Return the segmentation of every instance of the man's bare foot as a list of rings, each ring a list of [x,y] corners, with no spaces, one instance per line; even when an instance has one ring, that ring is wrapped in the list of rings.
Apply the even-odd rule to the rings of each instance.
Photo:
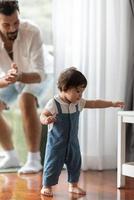
[[[71,194],[72,193],[80,195],[86,195],[86,190],[85,192],[82,188],[78,187],[78,185],[69,184],[69,186],[68,190]]]
[[[41,192],[41,194],[46,196],[49,197],[53,197],[52,187],[42,187]]]

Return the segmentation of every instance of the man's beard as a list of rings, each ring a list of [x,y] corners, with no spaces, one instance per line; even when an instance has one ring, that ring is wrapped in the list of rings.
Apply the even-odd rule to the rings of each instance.
[[[18,34],[18,30],[14,31],[16,32],[11,32],[7,33],[7,38],[10,40],[15,40],[16,39]]]

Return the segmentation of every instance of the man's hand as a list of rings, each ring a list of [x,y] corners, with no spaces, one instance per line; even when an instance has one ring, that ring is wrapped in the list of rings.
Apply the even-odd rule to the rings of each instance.
[[[18,81],[19,77],[20,77],[20,73],[18,72],[18,68],[16,64],[14,63],[11,64],[11,69],[8,70],[6,75],[1,78],[0,79],[0,88],[6,87],[11,84],[16,83],[14,82]]]
[[[5,109],[9,109],[6,103],[0,100],[0,112]]]
[[[16,64],[14,63],[12,64],[11,65],[11,69],[9,70],[8,71],[5,77],[5,81],[9,84],[12,84],[16,82],[18,78],[18,68]]]

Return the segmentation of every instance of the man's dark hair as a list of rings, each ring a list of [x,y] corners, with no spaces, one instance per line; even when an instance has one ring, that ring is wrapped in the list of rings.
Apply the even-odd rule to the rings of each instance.
[[[0,13],[8,16],[12,15],[17,9],[19,12],[19,8],[18,1],[16,0],[0,0]]]
[[[58,81],[58,89],[61,91],[67,91],[67,90],[72,88],[76,88],[80,86],[82,86],[84,89],[87,85],[87,80],[83,74],[75,68],[73,67],[69,67],[71,68],[68,68],[60,74]]]

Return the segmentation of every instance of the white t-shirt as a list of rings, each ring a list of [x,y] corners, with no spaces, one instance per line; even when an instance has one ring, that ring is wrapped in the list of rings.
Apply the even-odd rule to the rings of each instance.
[[[69,104],[65,102],[61,99],[59,95],[55,95],[57,96],[54,96],[54,98],[50,99],[46,105],[44,109],[49,111],[49,112],[53,114],[51,115],[56,115],[58,112],[56,104],[54,100],[54,99],[58,102],[60,103],[61,107],[62,113],[72,113],[76,112],[76,104],[78,104],[78,110],[81,112],[85,105],[86,101],[85,99],[81,99],[76,103],[71,103]]]
[[[69,104],[65,102],[61,99],[59,95],[55,95],[57,96],[54,96],[54,98],[50,99],[44,108],[44,110],[47,110],[48,111],[55,117],[58,112],[57,107],[55,101],[55,100],[60,103],[61,107],[62,113],[72,113],[76,112],[76,106],[78,103],[78,110],[81,112],[85,105],[86,101],[85,99],[81,99],[76,103],[71,103]],[[53,127],[53,123],[49,124],[48,125],[48,131],[50,131]]]
[[[5,50],[3,41],[2,40],[0,36],[0,77],[4,76],[5,74],[10,68],[12,62],[16,63],[18,67],[18,70],[22,72],[37,72],[40,76],[42,81],[43,80],[44,80],[45,75],[44,68],[44,61],[43,46],[43,42],[40,31],[39,30],[37,26],[28,21],[20,20],[20,23],[18,35],[14,42],[13,47],[13,54],[14,60],[12,61],[8,55],[6,50]]]

